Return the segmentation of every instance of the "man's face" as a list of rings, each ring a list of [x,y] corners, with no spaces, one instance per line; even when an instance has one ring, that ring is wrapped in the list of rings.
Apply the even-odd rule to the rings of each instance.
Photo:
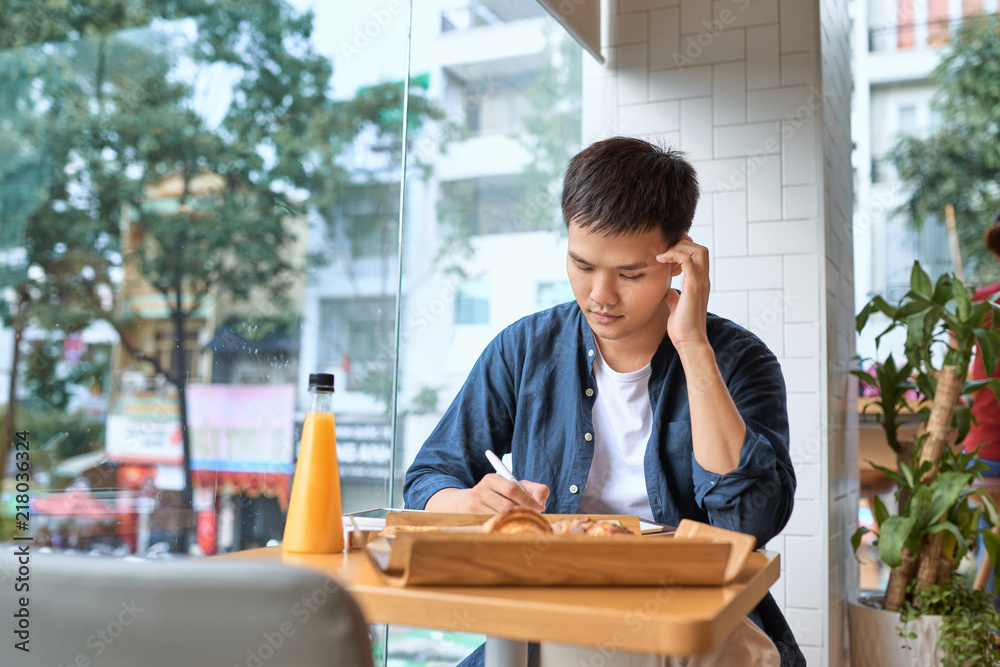
[[[570,224],[568,231],[567,273],[576,299],[597,338],[611,341],[634,339],[638,342],[655,345],[664,335],[669,311],[664,300],[670,282],[672,265],[658,262],[655,257],[669,248],[660,230],[614,238],[588,232],[576,224]]]

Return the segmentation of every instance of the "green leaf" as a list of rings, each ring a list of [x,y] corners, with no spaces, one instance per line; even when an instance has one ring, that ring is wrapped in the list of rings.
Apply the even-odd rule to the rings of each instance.
[[[968,288],[960,280],[956,279],[952,283],[952,292],[956,302],[956,313],[959,319],[964,323],[968,321],[972,310],[972,302]]]
[[[981,533],[988,556],[993,564],[998,563],[1000,558],[1000,536],[990,531],[985,531]],[[1000,590],[1000,567],[994,567],[994,582],[995,590]]]
[[[864,383],[872,387],[878,387],[878,383],[875,377],[869,373],[862,370],[852,369],[850,373],[861,380]]]
[[[862,537],[867,533],[871,532],[868,528],[864,526],[860,526],[854,533],[851,538],[851,541],[853,552],[856,553],[860,545]]]
[[[902,476],[902,481],[896,480],[898,483],[902,483],[905,487],[910,489],[914,488],[914,474],[912,468],[904,462],[899,464],[899,469]]]
[[[901,556],[902,548],[909,538],[915,524],[915,518],[894,516],[889,518],[880,526],[879,541],[879,548],[880,558],[890,567],[898,567],[901,563]]]
[[[932,302],[919,296],[914,295],[914,298],[900,307],[895,314],[895,318],[899,320],[904,320],[916,314],[929,310],[935,306]]]
[[[957,526],[950,521],[942,521],[928,528],[926,532],[930,534],[946,531],[952,534],[956,540],[956,546],[955,559],[961,559],[968,550],[968,541]]]
[[[928,299],[933,296],[934,288],[928,275],[920,266],[919,262],[915,261],[911,273],[910,290]]]
[[[872,511],[877,525],[881,526],[889,516],[889,513],[883,502],[879,496],[875,494]]]
[[[951,275],[944,273],[939,276],[935,285],[932,301],[936,304],[942,306],[950,300],[952,295],[951,280]]]
[[[867,461],[872,468],[882,473],[898,484],[911,488],[912,486],[912,477],[907,477],[889,468],[876,464],[871,461]],[[908,466],[901,466],[901,468],[905,467],[909,470]]]
[[[948,513],[950,509],[957,501],[963,490],[971,481],[972,475],[964,472],[950,471],[939,473],[931,484],[932,495],[926,519],[926,524],[935,524]]]
[[[978,349],[983,358],[984,366],[987,372],[991,374],[996,370],[1000,356],[1000,337],[998,337],[996,330],[989,328],[976,327],[973,330]]]
[[[890,318],[894,318],[895,310],[882,296],[875,296],[865,305],[856,317],[856,328],[859,333],[863,330],[870,316],[874,312],[881,312]]]

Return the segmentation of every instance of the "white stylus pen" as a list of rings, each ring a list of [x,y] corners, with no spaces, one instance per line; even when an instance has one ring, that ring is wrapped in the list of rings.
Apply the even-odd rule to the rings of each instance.
[[[485,454],[488,459],[498,474],[502,477],[517,484],[523,491],[524,488],[518,481],[507,467],[503,463],[500,458],[495,455],[491,450],[485,450]]]

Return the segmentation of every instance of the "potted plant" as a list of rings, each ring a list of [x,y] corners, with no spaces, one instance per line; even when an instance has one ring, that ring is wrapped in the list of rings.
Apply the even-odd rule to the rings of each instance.
[[[857,315],[857,330],[863,330],[873,312],[880,312],[890,320],[875,342],[897,327],[905,328],[905,363],[897,368],[895,361],[882,364],[881,377],[856,373],[866,384],[876,380],[888,442],[898,446],[900,394],[915,386],[926,399],[918,409],[919,428],[912,458],[901,457],[897,471],[876,467],[897,483],[898,506],[894,514],[878,499],[874,503],[879,558],[892,569],[880,609],[870,609],[860,601],[849,604],[852,665],[909,664],[916,656],[904,651],[928,651],[946,665],[1000,659],[1000,654],[993,649],[993,633],[1000,625],[987,594],[971,589],[971,578],[957,569],[975,536],[982,532],[991,558],[1000,554],[1000,537],[977,527],[983,513],[991,525],[997,525],[997,509],[991,499],[972,485],[986,467],[979,462],[977,454],[952,450],[951,442],[961,443],[970,426],[970,395],[987,384],[997,393],[997,380],[966,381],[973,354],[981,354],[987,369],[995,369],[1000,355],[1000,334],[985,322],[1000,322],[1000,306],[991,302],[972,302],[969,289],[956,277],[943,273],[934,283],[918,263],[914,263],[909,291],[895,307],[880,297],[873,298]],[[867,528],[861,526],[851,539],[856,551]],[[896,656],[885,654],[895,646],[904,652]]]

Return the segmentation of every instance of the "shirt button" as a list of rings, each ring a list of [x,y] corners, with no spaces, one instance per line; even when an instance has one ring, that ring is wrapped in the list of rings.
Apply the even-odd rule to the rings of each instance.
[[[591,350],[588,350],[588,355],[589,357],[593,357],[595,353],[593,349],[589,349]]]
[[[592,388],[587,388],[585,392],[586,396],[590,397],[594,395],[594,392]]]
[[[585,433],[584,437],[586,441],[590,442],[593,438],[592,434],[588,432],[589,433]]]
[[[579,489],[579,487],[578,486],[574,484],[569,487],[570,493],[574,494],[578,493]]]

